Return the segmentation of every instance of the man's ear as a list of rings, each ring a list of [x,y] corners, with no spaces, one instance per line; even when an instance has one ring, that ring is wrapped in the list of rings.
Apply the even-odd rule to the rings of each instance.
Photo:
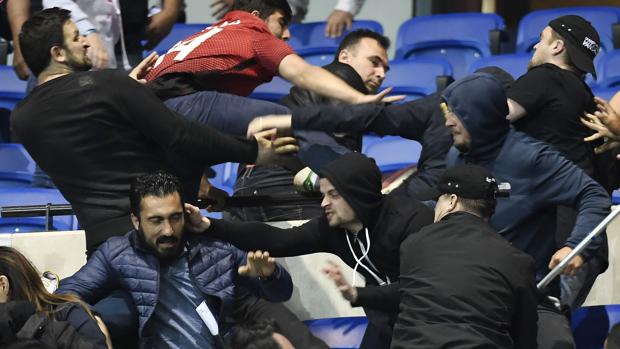
[[[261,15],[260,11],[256,10],[253,11],[249,14],[251,14],[259,18],[260,18],[260,13]]]
[[[50,54],[52,62],[56,62],[63,63],[66,61],[64,49],[60,46],[52,46],[50,49]]]
[[[0,299],[8,297],[9,292],[10,288],[10,283],[8,279],[5,275],[0,275]]]
[[[458,203],[458,196],[454,194],[450,194],[450,201],[449,212],[452,212],[456,210]]]
[[[130,214],[131,220],[135,230],[139,230],[140,225],[139,218],[137,217],[132,213]]]
[[[555,39],[557,40],[554,40],[551,46],[552,54],[555,55],[561,54],[565,49],[566,48],[565,43],[564,41],[560,39]]]
[[[342,49],[344,50],[341,50],[338,56],[338,60],[340,63],[344,63],[348,64],[350,61],[352,57],[352,54],[346,49]]]

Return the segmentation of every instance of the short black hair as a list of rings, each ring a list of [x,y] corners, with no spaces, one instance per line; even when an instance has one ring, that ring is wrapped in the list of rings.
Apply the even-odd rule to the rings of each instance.
[[[273,333],[280,333],[277,324],[272,320],[268,319],[257,322],[250,322],[237,325],[233,330],[231,338],[230,349],[281,349],[280,345],[275,340],[273,337]]]
[[[23,24],[19,37],[19,42],[22,53],[29,68],[35,76],[39,76],[40,73],[50,65],[51,59],[51,55],[50,51],[52,47],[57,46],[64,47],[64,36],[63,27],[66,22],[70,20],[70,11],[56,7],[37,12]]]
[[[130,192],[130,200],[131,212],[137,217],[139,217],[140,211],[140,205],[143,198],[150,195],[158,197],[162,197],[176,193],[178,193],[183,204],[184,201],[183,190],[180,180],[175,176],[167,172],[161,170],[156,172],[142,175],[138,177],[132,182]]]
[[[238,10],[247,12],[258,11],[260,12],[260,18],[264,20],[270,16],[277,11],[280,11],[283,15],[287,23],[289,23],[291,19],[292,15],[292,11],[290,6],[286,0],[235,0],[232,7],[232,10]]]
[[[358,29],[351,32],[344,37],[339,46],[335,56],[337,58],[341,51],[345,49],[349,49],[354,46],[358,44],[363,38],[368,38],[376,40],[383,49],[388,50],[390,45],[390,39],[383,35],[368,29]]]
[[[608,349],[620,349],[620,323],[618,323],[613,326],[612,327],[607,337],[607,343],[605,348]]]
[[[459,202],[460,200],[462,206],[465,211],[475,214],[486,220],[490,219],[495,211],[496,203],[496,199],[471,199],[467,198],[459,197]]]

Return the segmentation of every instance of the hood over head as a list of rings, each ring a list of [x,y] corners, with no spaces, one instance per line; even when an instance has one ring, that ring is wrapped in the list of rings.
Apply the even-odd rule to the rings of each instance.
[[[379,213],[383,201],[381,177],[380,171],[373,159],[367,157],[361,153],[354,152],[346,154],[339,158],[328,163],[321,171],[319,175],[329,180],[337,191],[348,203],[365,226],[369,227],[373,226]]]
[[[454,112],[470,134],[471,144],[468,156],[480,159],[494,156],[501,146],[510,129],[510,124],[506,118],[508,111],[507,98],[501,83],[491,75],[483,73],[476,73],[455,81],[449,85],[442,95],[450,110]]]

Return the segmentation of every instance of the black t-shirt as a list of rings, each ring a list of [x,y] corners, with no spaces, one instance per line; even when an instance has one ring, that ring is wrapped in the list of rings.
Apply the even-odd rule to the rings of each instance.
[[[591,146],[583,139],[591,134],[590,130],[579,121],[585,111],[593,111],[595,107],[591,90],[585,83],[583,79],[573,72],[560,68],[555,65],[546,63],[533,68],[515,82],[507,93],[507,97],[518,103],[527,111],[526,115],[513,124],[516,129],[554,146],[569,159],[591,175],[593,174],[593,158],[594,154]]]

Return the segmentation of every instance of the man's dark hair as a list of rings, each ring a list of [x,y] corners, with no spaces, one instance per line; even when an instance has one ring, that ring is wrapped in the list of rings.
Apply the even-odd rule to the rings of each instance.
[[[290,22],[292,15],[292,11],[290,6],[286,0],[235,0],[232,7],[232,10],[238,10],[247,12],[258,11],[260,12],[260,18],[264,20],[271,16],[274,12],[279,11],[282,13],[287,24]]]
[[[611,329],[607,337],[607,340],[605,348],[608,349],[620,349],[620,323],[616,323]]]
[[[54,7],[36,13],[23,24],[19,37],[21,51],[28,66],[35,76],[39,76],[42,71],[49,66],[51,59],[51,55],[50,51],[52,47],[57,46],[64,47],[64,36],[63,27],[66,22],[70,20],[70,11]]]
[[[263,321],[240,324],[234,328],[231,338],[230,349],[281,349],[280,345],[275,340],[273,337],[273,333],[279,333],[279,327],[271,320],[261,320]]]
[[[345,36],[341,42],[335,55],[337,58],[341,51],[345,49],[349,49],[354,46],[358,44],[363,38],[368,38],[376,40],[383,49],[388,50],[390,43],[389,38],[371,30],[367,29],[358,29],[351,32]]]
[[[139,176],[132,182],[130,192],[130,198],[131,212],[137,217],[139,217],[140,209],[140,205],[143,198],[150,195],[158,197],[162,197],[176,193],[181,197],[181,201],[184,202],[183,197],[183,189],[180,180],[175,176],[164,171],[157,171],[157,172]]]
[[[460,200],[462,206],[465,211],[475,214],[486,220],[490,219],[495,211],[496,203],[496,199],[471,199],[467,198],[459,197],[459,202]]]

